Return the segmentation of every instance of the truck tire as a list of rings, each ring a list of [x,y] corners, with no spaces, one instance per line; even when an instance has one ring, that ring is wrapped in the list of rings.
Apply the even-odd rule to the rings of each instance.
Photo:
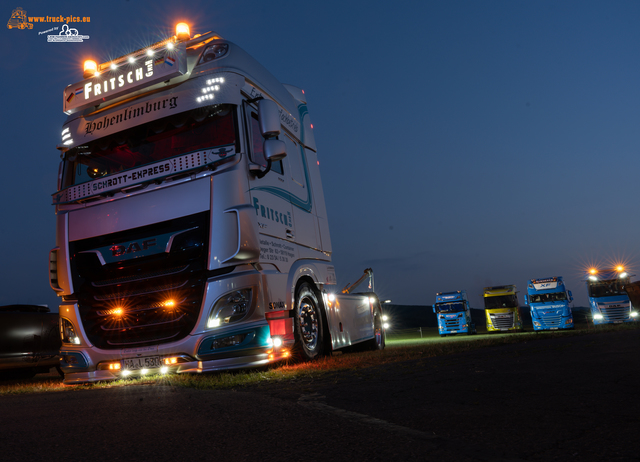
[[[304,360],[314,360],[325,354],[325,327],[324,314],[315,292],[309,283],[305,282],[300,285],[297,291],[294,316],[295,324],[295,335],[296,347],[299,354]]]
[[[374,338],[367,342],[368,349],[375,351],[380,351],[384,349],[386,344],[385,333],[382,325],[382,321],[380,312],[376,312],[374,316]]]

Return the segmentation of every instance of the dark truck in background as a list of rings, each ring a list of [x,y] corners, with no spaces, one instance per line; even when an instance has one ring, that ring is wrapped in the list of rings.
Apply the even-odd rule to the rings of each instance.
[[[0,378],[29,378],[38,373],[48,373],[52,367],[59,367],[59,351],[61,344],[58,323],[59,313],[51,313],[48,307],[37,305],[7,305],[0,307]]]

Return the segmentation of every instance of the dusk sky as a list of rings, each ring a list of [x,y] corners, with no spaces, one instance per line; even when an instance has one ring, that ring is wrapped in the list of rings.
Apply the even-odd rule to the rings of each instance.
[[[82,61],[89,56],[103,62],[172,35],[176,21],[191,23],[192,34],[213,30],[246,50],[282,82],[304,88],[318,148],[339,288],[357,279],[366,267],[373,267],[377,294],[398,304],[431,305],[438,291],[467,290],[473,307],[481,307],[483,286],[517,284],[522,305],[528,279],[563,275],[578,307],[588,305],[582,274],[589,264],[610,265],[621,260],[640,276],[640,214],[638,210],[640,167],[640,2],[634,1],[332,1],[165,1],[113,0],[106,2],[64,1],[21,1],[3,6],[0,16],[6,23],[17,6],[31,16],[90,16],[90,22],[69,24],[90,37],[82,43],[48,43],[48,30],[65,22],[35,24],[31,30],[2,29],[2,106],[3,170],[0,237],[3,244],[1,305],[16,303],[47,304],[56,312],[58,300],[48,284],[48,253],[55,245],[55,217],[50,194],[55,193],[59,159],[57,146],[64,121],[62,92],[66,85],[82,80]]]

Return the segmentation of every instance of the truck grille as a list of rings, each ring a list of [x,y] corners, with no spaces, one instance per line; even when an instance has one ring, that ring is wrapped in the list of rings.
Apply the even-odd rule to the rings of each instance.
[[[203,212],[195,215],[122,232],[69,243],[70,248],[72,276],[82,322],[89,341],[100,349],[115,349],[164,343],[181,339],[190,334],[198,319],[207,277],[207,268],[209,225],[209,212]],[[155,253],[136,257],[129,255],[120,261],[105,263],[95,250],[123,243],[136,243],[167,234],[175,236],[171,242],[169,253],[159,246]]]
[[[458,328],[460,323],[460,321],[459,323],[460,318],[456,318],[452,319],[446,319],[445,321],[445,325],[447,329],[451,329],[454,330]]]
[[[604,318],[605,322],[612,323],[630,321],[630,311],[629,304],[625,303],[618,306],[606,306],[600,305],[599,307],[602,314]]]
[[[493,326],[498,329],[508,329],[514,327],[514,319],[513,312],[509,313],[505,313],[497,315],[489,313]]]
[[[561,327],[562,318],[560,314],[558,313],[549,314],[545,314],[541,312],[539,315],[539,321],[542,327]]]

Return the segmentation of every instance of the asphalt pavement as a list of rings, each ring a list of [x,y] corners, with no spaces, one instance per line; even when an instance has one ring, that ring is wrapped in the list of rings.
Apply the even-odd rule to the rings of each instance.
[[[96,461],[176,460],[293,461],[339,460],[566,461],[640,461],[638,397],[640,330],[626,330],[548,339],[492,347],[440,357],[420,359],[363,369],[330,373],[320,379],[300,379],[290,382],[266,382],[234,390],[212,391],[177,388],[159,384],[0,397],[0,447],[3,461],[33,460]]]

